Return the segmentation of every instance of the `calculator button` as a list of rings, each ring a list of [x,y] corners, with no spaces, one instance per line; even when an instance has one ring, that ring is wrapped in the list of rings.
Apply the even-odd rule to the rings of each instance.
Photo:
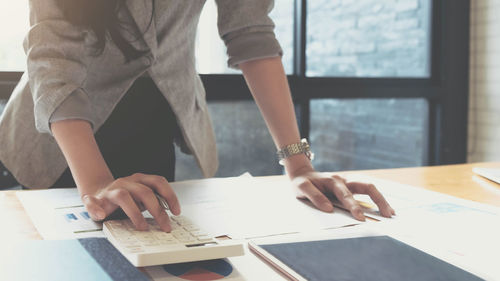
[[[137,240],[143,243],[150,242],[154,241],[155,239],[151,237],[137,237]]]
[[[170,233],[160,232],[158,233],[154,233],[154,235],[157,239],[161,240],[168,239],[173,239],[174,236]]]
[[[160,241],[162,245],[165,245],[178,244],[178,241],[176,239],[172,238],[170,239],[165,239]]]
[[[156,240],[152,240],[154,241],[151,241],[143,243],[144,246],[155,246],[163,244],[161,243],[163,242]]]
[[[176,217],[172,217],[173,220],[182,225],[185,224],[191,224],[191,221],[188,219],[182,216],[178,216]]]
[[[212,237],[208,236],[198,236],[197,239],[202,242],[214,241]]]
[[[198,231],[191,231],[190,233],[194,236],[196,237],[201,236],[208,236],[208,233],[201,230],[196,230]]]
[[[185,234],[189,233],[187,232],[182,228],[179,228],[177,229],[171,231],[171,232],[174,236],[179,235]]]
[[[196,231],[200,230],[199,227],[196,226],[191,224],[187,224],[189,225],[185,225],[183,226],[185,230],[190,231]]]
[[[195,238],[189,235],[190,236],[186,236],[178,238],[179,241],[183,243],[188,243],[195,242],[196,240]]]
[[[123,243],[124,242],[136,241],[136,240],[133,236],[127,235],[118,235],[120,236],[115,236],[116,240],[118,240],[118,241]]]
[[[188,236],[191,235],[187,232],[183,230],[179,230],[181,231],[172,232],[173,236],[177,238],[178,237]]]

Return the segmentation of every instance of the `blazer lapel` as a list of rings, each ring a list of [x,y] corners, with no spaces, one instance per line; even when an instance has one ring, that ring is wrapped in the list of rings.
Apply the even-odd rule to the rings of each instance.
[[[152,14],[153,8],[153,1],[149,0],[126,0],[126,5],[130,12],[140,32],[143,33],[143,37],[146,43],[149,47],[152,53],[155,53],[157,46],[156,30],[154,20],[150,18],[155,16]]]

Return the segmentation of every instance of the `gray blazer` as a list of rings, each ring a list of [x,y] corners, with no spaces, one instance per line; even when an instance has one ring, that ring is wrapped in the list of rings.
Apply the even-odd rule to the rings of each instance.
[[[93,128],[96,132],[111,113],[113,109],[137,78],[145,74],[149,75],[171,105],[181,130],[184,143],[194,155],[205,177],[213,176],[218,166],[214,134],[206,103],[203,85],[195,69],[194,47],[198,18],[206,0],[155,0],[156,11],[152,25],[148,28],[152,7],[152,0],[127,0],[125,8],[121,10],[119,15],[124,21],[145,34],[143,40],[134,40],[135,48],[149,50],[146,55],[127,63],[117,47],[108,41],[103,53],[98,56],[92,55],[93,34],[72,25],[63,19],[62,14],[55,4],[55,0],[30,0],[30,19],[31,27],[24,41],[24,48],[28,58],[27,69],[13,93],[0,120],[0,159],[21,184],[33,188],[45,188],[51,186],[68,166],[65,159],[50,132],[50,118],[61,103],[74,93],[85,98],[91,109]],[[268,15],[273,5],[273,0],[216,0],[218,8],[218,26],[220,35],[227,47],[228,63],[232,68],[244,61],[281,54],[281,49],[274,35],[274,24]]]

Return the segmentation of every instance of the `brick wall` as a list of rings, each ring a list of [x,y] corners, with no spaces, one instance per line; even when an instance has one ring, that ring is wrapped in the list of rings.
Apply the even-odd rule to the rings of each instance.
[[[365,0],[361,1],[347,0],[313,0],[308,2],[308,33],[307,37],[308,75],[317,76],[329,75],[334,76],[377,77],[415,77],[428,76],[429,61],[428,38],[429,32],[430,0]]]
[[[469,136],[468,140],[469,146],[468,161],[472,162],[487,161],[500,161],[500,19],[498,16],[500,13],[500,1],[494,0],[482,0],[480,1],[471,1],[471,30],[470,83],[469,122]]]
[[[311,145],[317,156],[314,164],[317,169],[323,171],[353,170],[362,169],[391,168],[425,165],[427,160],[428,109],[427,102],[423,99],[368,99],[336,100],[330,99],[313,101],[311,107]]]

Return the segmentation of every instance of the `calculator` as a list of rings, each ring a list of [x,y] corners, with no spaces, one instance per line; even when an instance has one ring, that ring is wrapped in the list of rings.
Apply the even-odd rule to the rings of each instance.
[[[149,231],[142,231],[136,230],[130,219],[122,220],[113,220],[105,221],[103,225],[103,232],[108,239],[133,265],[137,267],[158,265],[214,259],[244,255],[243,243],[235,240],[220,240],[216,239],[203,230],[186,217],[182,216],[171,216],[171,233],[163,232],[153,218],[145,218],[149,225]]]

